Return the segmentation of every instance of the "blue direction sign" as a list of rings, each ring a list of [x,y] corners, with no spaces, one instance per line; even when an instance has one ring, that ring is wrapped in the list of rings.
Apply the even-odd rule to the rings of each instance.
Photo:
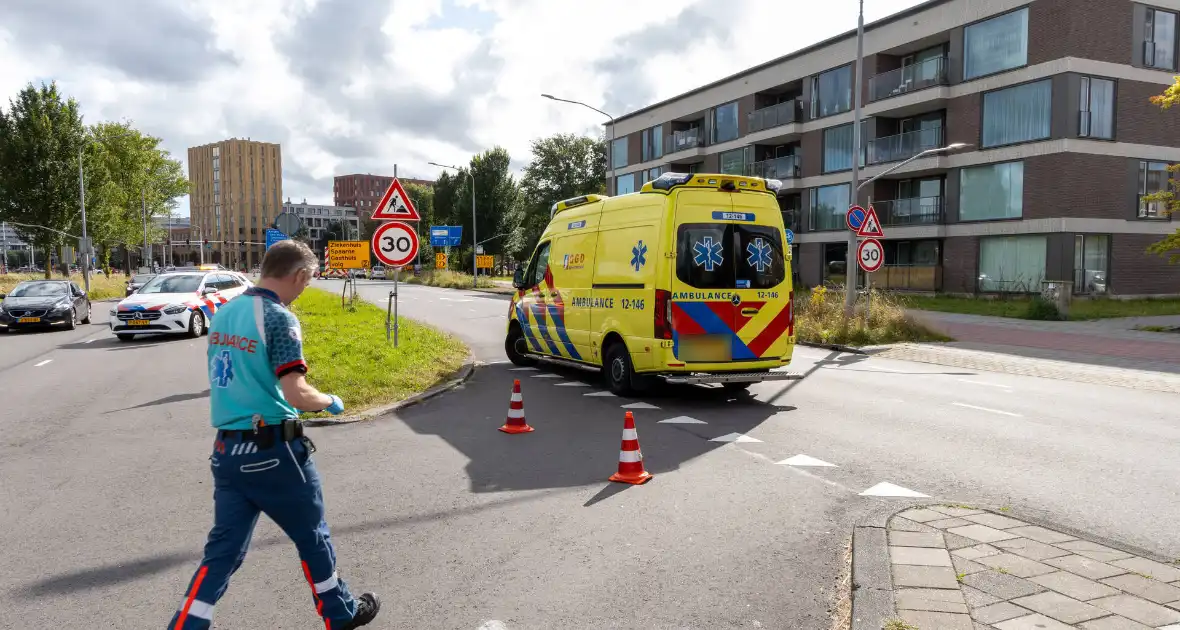
[[[865,220],[867,215],[864,209],[859,206],[853,205],[848,211],[846,217],[846,223],[849,229],[853,231],[859,231]]]
[[[789,229],[785,229],[785,234],[788,245],[793,245],[795,235],[793,231]]]
[[[276,243],[289,238],[288,236],[278,229],[268,228],[266,231],[266,248],[268,249]]]
[[[457,247],[461,245],[462,230],[462,226],[431,226],[430,231],[430,245],[433,247]]]

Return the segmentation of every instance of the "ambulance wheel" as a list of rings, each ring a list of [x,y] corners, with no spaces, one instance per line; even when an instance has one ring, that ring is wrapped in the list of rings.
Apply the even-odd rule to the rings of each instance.
[[[505,352],[510,361],[515,365],[523,367],[530,367],[536,365],[536,360],[527,355],[528,349],[527,344],[520,326],[514,322],[511,326],[505,340]]]
[[[635,391],[634,385],[635,375],[632,362],[629,353],[625,344],[619,341],[615,341],[606,349],[603,373],[609,390],[617,396],[627,396]]]
[[[199,311],[194,311],[189,323],[188,330],[189,337],[197,338],[201,337],[205,329],[205,320],[203,314]]]

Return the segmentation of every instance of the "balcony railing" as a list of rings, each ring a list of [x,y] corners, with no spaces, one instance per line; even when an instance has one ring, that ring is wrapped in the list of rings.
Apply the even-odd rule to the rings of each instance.
[[[944,85],[948,83],[947,68],[948,64],[945,55],[928,59],[922,62],[883,73],[870,78],[869,85],[870,102],[887,98],[937,85]]]
[[[800,100],[796,99],[777,104],[773,106],[755,110],[748,114],[748,132],[751,133],[800,121],[799,120],[802,109]]]
[[[878,138],[868,143],[868,164],[878,164],[904,160],[914,156],[923,151],[942,146],[943,138],[943,127],[933,127],[886,137]]]
[[[921,198],[908,198],[884,201],[875,201],[873,205],[882,224],[886,226],[930,225],[942,223],[943,214],[943,197],[923,197]]]
[[[770,179],[789,179],[799,177],[800,159],[796,156],[786,156],[752,163],[746,166],[746,175]]]
[[[665,140],[665,154],[675,153],[681,151],[705,146],[705,142],[704,129],[699,127],[686,130],[672,132]]]

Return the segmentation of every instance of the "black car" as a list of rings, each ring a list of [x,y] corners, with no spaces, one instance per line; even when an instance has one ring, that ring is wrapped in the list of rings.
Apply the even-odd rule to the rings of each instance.
[[[126,296],[130,296],[141,288],[146,283],[156,276],[156,274],[146,273],[139,273],[133,275],[129,280],[126,287]]]
[[[91,304],[85,292],[73,282],[61,280],[41,280],[21,282],[8,294],[0,294],[0,331],[45,327],[61,327],[73,330],[78,323],[87,324],[91,322]]]

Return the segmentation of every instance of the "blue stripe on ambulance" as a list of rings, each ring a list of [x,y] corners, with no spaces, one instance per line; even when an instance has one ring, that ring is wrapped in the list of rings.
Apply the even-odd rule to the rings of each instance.
[[[547,306],[549,314],[555,325],[559,338],[570,357],[575,360],[581,360],[581,357],[572,342],[568,336],[563,318],[559,309],[556,305],[550,304]]]
[[[518,323],[520,324],[525,337],[533,351],[539,351],[539,344],[533,332],[527,316],[520,301],[515,304],[515,309]]]
[[[754,359],[758,358],[732,329],[731,325],[725,322],[704,302],[676,302],[677,307],[700,326],[706,334],[730,335],[731,344],[731,353],[734,360]],[[675,356],[678,349],[679,334],[674,333],[673,351]]]
[[[560,352],[557,345],[553,340],[549,332],[545,319],[544,308],[540,305],[535,303],[530,306],[540,337],[543,339],[553,355],[561,356]]]

